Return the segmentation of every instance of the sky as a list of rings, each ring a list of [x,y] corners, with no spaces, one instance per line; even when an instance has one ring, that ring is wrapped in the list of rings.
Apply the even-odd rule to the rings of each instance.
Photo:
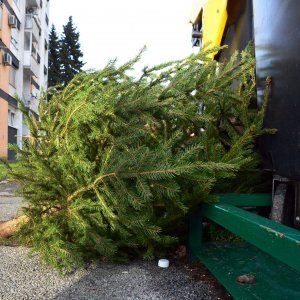
[[[62,26],[66,24],[69,16],[72,16],[75,24],[80,34],[80,39],[81,49],[84,54],[83,60],[86,64],[84,69],[100,69],[104,67],[110,59],[117,58],[119,64],[124,63],[135,56],[145,44],[148,50],[144,53],[139,68],[146,65],[151,66],[171,60],[182,58],[196,51],[192,49],[191,42],[191,36],[192,26],[188,21],[193,6],[194,0],[83,0],[50,0],[50,23],[54,24],[58,33],[62,32]]]

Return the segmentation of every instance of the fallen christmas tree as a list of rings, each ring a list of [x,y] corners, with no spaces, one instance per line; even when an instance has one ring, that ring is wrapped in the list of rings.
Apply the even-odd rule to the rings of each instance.
[[[177,241],[188,212],[204,201],[213,201],[215,192],[228,192],[243,191],[251,186],[260,176],[258,156],[254,150],[255,138],[266,131],[261,128],[266,102],[258,113],[256,106],[255,89],[255,62],[250,50],[233,56],[229,62],[219,63],[206,58],[209,51],[204,51],[181,60],[160,65],[153,68],[145,68],[141,77],[136,79],[128,75],[140,56],[120,67],[116,67],[114,60],[101,71],[78,74],[66,88],[51,95],[51,101],[47,102],[46,95],[40,100],[39,121],[27,115],[25,107],[19,104],[26,115],[31,135],[24,143],[23,150],[15,148],[21,161],[21,167],[10,175],[21,183],[20,193],[28,204],[20,233],[23,242],[41,253],[43,258],[57,268],[67,268],[91,259],[124,259],[133,254],[149,259]]]

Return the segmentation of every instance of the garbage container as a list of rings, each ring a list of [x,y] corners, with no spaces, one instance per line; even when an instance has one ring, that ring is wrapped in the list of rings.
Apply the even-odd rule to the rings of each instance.
[[[276,192],[276,181],[284,181],[286,185],[292,185],[293,192],[289,194],[293,199],[294,214],[295,226],[300,228],[300,87],[300,20],[299,16],[300,6],[300,1],[292,0],[211,0],[199,1],[199,13],[194,13],[193,28],[193,45],[202,45],[196,40],[202,38],[204,43],[211,39],[214,46],[227,44],[228,48],[217,54],[215,58],[219,60],[230,57],[235,50],[243,50],[251,40],[254,45],[256,61],[257,89],[258,105],[261,105],[264,95],[266,78],[271,76],[272,80],[269,102],[264,121],[265,128],[277,128],[277,133],[273,135],[267,135],[260,138],[259,146],[263,159],[263,166],[265,170],[272,171],[274,175],[273,188],[273,195],[277,195],[282,200],[286,196]],[[288,193],[288,187],[279,189]]]

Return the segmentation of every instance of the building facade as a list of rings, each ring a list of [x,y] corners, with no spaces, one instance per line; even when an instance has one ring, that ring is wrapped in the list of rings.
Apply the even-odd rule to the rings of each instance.
[[[47,89],[48,59],[49,14],[49,0],[0,0],[0,108],[0,157],[8,158],[10,160],[14,160],[14,153],[8,149],[8,144],[17,144],[22,148],[22,137],[28,135],[28,130],[24,123],[23,115],[18,108],[17,98],[21,99],[24,103],[30,114],[38,118],[38,98],[41,91]]]

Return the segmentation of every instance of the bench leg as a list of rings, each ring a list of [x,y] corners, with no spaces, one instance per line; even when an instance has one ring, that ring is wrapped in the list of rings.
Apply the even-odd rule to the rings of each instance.
[[[189,239],[188,243],[189,247],[189,262],[192,263],[196,261],[197,257],[197,252],[201,251],[202,246],[203,230],[202,221],[203,217],[202,216],[201,209],[199,208],[194,212],[190,215],[189,222]]]

